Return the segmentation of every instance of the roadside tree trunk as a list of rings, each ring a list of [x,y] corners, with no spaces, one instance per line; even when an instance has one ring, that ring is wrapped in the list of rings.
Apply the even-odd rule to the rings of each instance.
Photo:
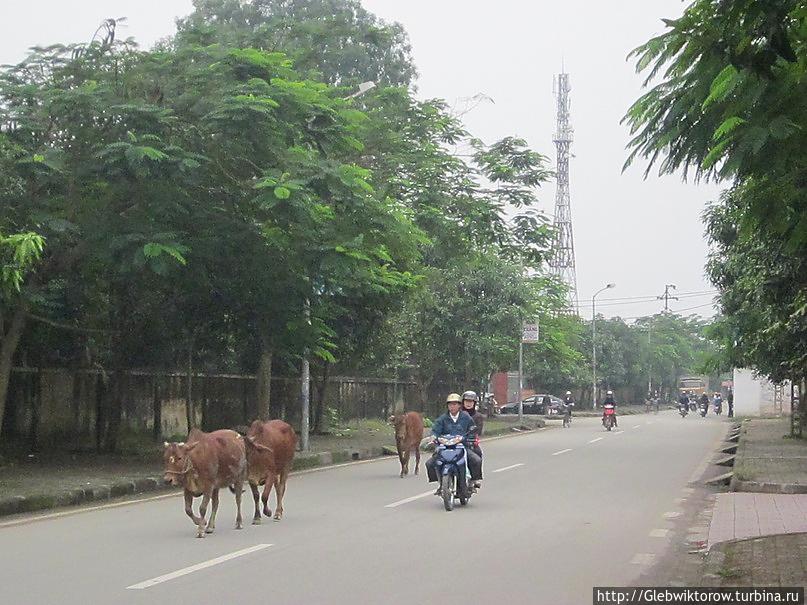
[[[186,375],[186,420],[188,433],[194,426],[194,414],[192,394],[192,377],[193,367],[192,365],[193,359],[194,339],[192,336],[188,348]]]
[[[316,385],[316,396],[313,427],[313,432],[317,434],[321,433],[322,429],[322,422],[324,411],[324,403],[328,385],[328,381],[330,373],[331,364],[324,360],[322,367],[322,371],[320,375],[320,379]]]
[[[268,421],[271,417],[271,383],[272,373],[273,353],[264,339],[262,339],[262,347],[256,379],[256,387],[257,409],[258,415],[261,420]]]
[[[27,314],[28,308],[26,302],[22,302],[15,308],[7,329],[2,325],[2,340],[0,343],[0,424],[4,417],[9,384],[13,361],[15,351],[16,351],[22,334],[26,325]]]

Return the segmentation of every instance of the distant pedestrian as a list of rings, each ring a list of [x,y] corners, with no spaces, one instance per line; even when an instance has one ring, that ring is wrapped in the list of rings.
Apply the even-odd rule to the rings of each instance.
[[[728,417],[733,419],[734,415],[734,399],[733,390],[730,389],[727,394],[728,410]]]

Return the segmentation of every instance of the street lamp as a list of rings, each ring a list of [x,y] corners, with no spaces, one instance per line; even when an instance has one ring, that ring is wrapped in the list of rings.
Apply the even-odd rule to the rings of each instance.
[[[610,283],[595,293],[592,297],[592,360],[593,380],[592,384],[593,388],[592,394],[593,398],[593,408],[597,409],[596,364],[596,323],[595,300],[600,293],[608,289],[614,288],[617,284]]]
[[[358,91],[346,97],[347,99],[356,98],[366,93],[376,87],[376,83],[372,81],[363,82],[359,84]]]

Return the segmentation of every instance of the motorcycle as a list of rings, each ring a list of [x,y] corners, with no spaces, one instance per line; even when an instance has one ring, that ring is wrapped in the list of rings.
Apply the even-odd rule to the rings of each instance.
[[[461,505],[466,505],[471,496],[472,492],[468,487],[470,476],[468,468],[465,444],[465,437],[458,435],[445,435],[438,438],[437,450],[438,454],[436,462],[437,472],[440,477],[441,494],[446,511],[453,511],[454,499],[458,499]]]
[[[607,431],[611,431],[615,423],[615,406],[612,404],[606,404],[603,406],[604,412],[602,422]]]
[[[714,403],[714,412],[717,416],[722,414],[722,401],[717,401],[719,402]]]
[[[686,417],[688,413],[688,405],[684,404],[679,404],[679,414],[680,412],[682,418]]]
[[[706,404],[701,404],[700,407],[700,413],[701,417],[706,417],[706,416],[708,412],[708,403]]]
[[[690,411],[695,412],[697,411],[697,405],[696,401],[692,400],[690,400],[689,407]]]

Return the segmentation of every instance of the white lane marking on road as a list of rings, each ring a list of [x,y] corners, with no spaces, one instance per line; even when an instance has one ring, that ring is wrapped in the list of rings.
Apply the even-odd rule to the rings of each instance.
[[[645,553],[642,553],[635,555],[630,564],[645,565],[651,565],[655,562],[656,556],[655,554]]]
[[[655,529],[650,532],[649,536],[655,538],[666,538],[668,535],[670,531],[669,529]]]
[[[492,471],[493,473],[497,473],[502,472],[516,468],[524,465],[524,463],[518,463],[516,464],[498,469]]]
[[[667,512],[662,515],[666,519],[675,519],[681,516],[683,514],[680,512]]]
[[[640,428],[641,425],[635,425],[631,428],[636,429]]]
[[[625,431],[621,430],[611,433],[614,435],[619,435],[624,434]]]
[[[589,444],[597,442],[602,440],[603,438],[604,437],[599,437],[594,439],[588,442]]]
[[[563,449],[565,450],[561,450],[552,454],[552,456],[556,456],[562,454],[573,451],[572,449]]]
[[[194,565],[136,584],[127,587],[127,589],[136,590],[143,589],[181,577],[225,562],[252,553],[271,547],[273,544],[261,544],[241,550],[225,555]]]
[[[537,430],[545,430],[549,428],[550,427],[543,426],[545,427],[541,427]]]
[[[384,506],[386,508],[394,508],[399,506],[434,494],[434,491],[429,491],[421,494],[400,500]]]

